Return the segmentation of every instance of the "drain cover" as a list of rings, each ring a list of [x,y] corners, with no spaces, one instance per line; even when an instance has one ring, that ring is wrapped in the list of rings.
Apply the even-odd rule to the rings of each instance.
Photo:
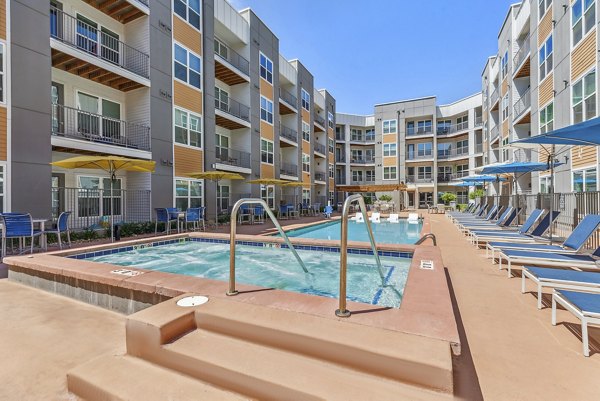
[[[207,303],[209,299],[205,296],[190,296],[181,299],[177,301],[177,305],[183,307],[189,307],[198,306]]]
[[[420,267],[422,269],[429,270],[433,270],[434,268],[434,266],[433,261],[429,260],[421,260]]]
[[[144,272],[138,271],[134,271],[127,269],[119,269],[111,271],[111,273],[116,274],[132,277],[135,276],[142,274]]]

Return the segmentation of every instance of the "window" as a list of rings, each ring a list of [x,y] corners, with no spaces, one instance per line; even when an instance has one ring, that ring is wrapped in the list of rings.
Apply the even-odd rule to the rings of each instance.
[[[6,61],[5,52],[5,47],[4,43],[0,43],[0,102],[5,102],[5,85],[5,59]]]
[[[269,124],[273,124],[273,102],[263,96],[261,96],[260,101],[260,112],[261,120],[268,122]]]
[[[227,136],[216,134],[215,138],[216,142],[215,141],[216,149],[216,157],[218,161],[229,163],[229,155],[230,151],[229,146],[229,139]]]
[[[303,153],[302,156],[302,168],[303,172],[311,173],[310,172],[310,155],[305,153]]]
[[[375,171],[373,170],[367,170],[366,172],[365,170],[366,176],[366,181],[369,182],[374,182],[375,180]]]
[[[502,140],[502,161],[506,161],[505,162],[509,161],[509,150],[508,145],[509,141],[508,137]]]
[[[228,211],[230,202],[230,187],[229,185],[225,185],[219,184],[217,187],[217,206],[220,212],[227,211]]]
[[[330,128],[334,128],[334,117],[332,113],[330,112],[328,112],[328,125]]]
[[[203,203],[202,198],[203,189],[202,186],[202,181],[182,179],[175,179],[175,206],[183,211],[187,210],[188,208],[201,207]]]
[[[464,164],[466,165],[457,165],[456,168],[456,173],[458,177],[468,176],[469,174],[469,168],[468,164]]]
[[[261,185],[261,197],[267,204],[270,209],[274,209],[275,193],[274,186],[272,185]]]
[[[187,21],[193,26],[200,31],[200,0],[174,0],[174,12],[178,15],[183,19]]]
[[[571,15],[573,46],[576,46],[582,39],[595,25],[596,21],[595,0],[577,0],[572,4]]]
[[[452,144],[450,143],[438,143],[437,148],[437,152],[438,158],[445,158],[450,157]]]
[[[374,128],[370,128],[365,130],[365,140],[368,141],[374,141],[375,139],[375,130]]]
[[[274,154],[273,142],[263,139],[261,139],[261,162],[269,164],[273,164]]]
[[[228,112],[229,110],[229,93],[224,90],[220,88],[216,87],[215,88],[215,107],[220,110],[222,110]]]
[[[503,79],[507,76],[508,70],[508,52],[507,50],[501,60],[501,79]]]
[[[302,89],[301,90],[301,102],[302,108],[303,108],[308,111],[310,111],[310,96],[306,90]]]
[[[361,170],[352,170],[352,181],[355,182],[362,182],[363,180],[363,171]]]
[[[77,108],[82,111],[77,113],[77,128],[79,133],[97,136],[101,136],[108,139],[116,140],[121,137],[121,104],[109,100],[86,94],[82,92],[77,92]]]
[[[540,133],[542,134],[553,130],[553,101],[545,107],[540,111]]]
[[[438,120],[437,123],[437,133],[440,134],[448,134],[451,128],[452,122],[451,120]]]
[[[386,180],[393,180],[397,179],[397,168],[395,167],[384,167],[383,172],[383,179]]]
[[[592,168],[584,170],[573,171],[572,178],[572,185],[573,191],[578,192],[588,192],[597,191],[597,173],[596,168]]]
[[[551,181],[550,176],[540,176],[540,193],[549,193],[550,189]]]
[[[396,134],[397,132],[397,120],[387,120],[383,121],[383,134]]]
[[[538,0],[539,8],[539,19],[541,20],[545,14],[547,10],[551,7],[552,3],[552,0]]]
[[[450,181],[452,172],[452,166],[438,166],[438,170],[437,177],[438,181],[445,182],[446,182]]]
[[[335,143],[333,139],[332,138],[328,138],[328,149],[329,153],[334,153],[335,147]]]
[[[351,131],[351,141],[361,141],[363,140],[362,131],[361,129],[356,129],[352,128]]]
[[[224,59],[227,60],[229,59],[228,54],[229,56],[229,48],[222,42],[216,38],[214,40],[214,49],[215,53]]]
[[[302,203],[305,204],[310,204],[311,202],[311,194],[310,189],[303,189],[302,192]]]
[[[397,144],[384,144],[383,147],[383,155],[384,157],[391,156],[396,156],[397,152]]]
[[[259,56],[260,68],[260,76],[268,82],[272,84],[273,82],[273,65],[272,61],[261,52],[260,52]]]
[[[407,147],[407,159],[409,160],[413,160],[415,157],[415,145],[413,144],[408,144]]]
[[[417,132],[420,133],[427,133],[432,132],[432,121],[430,120],[424,120],[422,121],[418,121],[417,124]]]
[[[459,117],[457,119],[457,131],[460,130],[467,129],[468,127],[468,115],[463,115],[465,116]]]
[[[363,150],[359,149],[351,149],[351,161],[354,162],[364,160],[363,154]]]
[[[573,123],[577,123],[588,120],[596,116],[596,73],[594,69],[577,82],[572,87],[573,120]]]
[[[335,173],[334,166],[333,164],[329,164],[328,168],[329,178],[333,178],[335,177]]]
[[[178,143],[196,147],[202,147],[202,130],[201,117],[180,109],[175,109],[175,119],[174,123],[175,127],[175,142]]]
[[[431,141],[426,143],[419,143],[417,146],[417,155],[421,157],[432,156],[432,145]]]
[[[310,125],[303,121],[302,122],[302,137],[304,141],[310,142]]]
[[[509,115],[509,101],[508,94],[506,94],[502,99],[502,119],[503,121],[507,119]]]
[[[196,88],[201,89],[201,64],[200,57],[189,51],[178,44],[174,44],[174,73],[176,78]]]
[[[5,211],[5,184],[4,186],[5,178],[5,167],[4,165],[0,165],[0,213]],[[54,204],[54,192],[56,191],[53,191],[53,206]]]
[[[539,51],[539,65],[540,73],[539,80],[540,82],[552,71],[553,67],[553,37],[551,34],[548,38],[540,48]]]
[[[468,140],[463,140],[461,141],[457,141],[456,145],[457,149],[457,154],[460,155],[464,154],[468,154]]]
[[[421,166],[419,167],[418,168],[418,174],[417,178],[420,180],[430,180],[432,177],[432,167],[430,166]]]
[[[335,192],[333,191],[329,191],[329,200],[331,205],[333,205],[335,202]]]
[[[111,212],[111,179],[102,177],[90,176],[78,176],[78,182],[77,217],[110,216]],[[112,181],[112,215],[117,216],[122,215],[122,180],[118,178]]]

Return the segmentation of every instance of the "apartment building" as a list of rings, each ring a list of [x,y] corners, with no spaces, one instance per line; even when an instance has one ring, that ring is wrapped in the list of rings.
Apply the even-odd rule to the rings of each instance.
[[[239,197],[262,197],[274,208],[282,201],[294,199],[326,203],[333,195],[335,100],[326,90],[316,90],[312,73],[298,60],[286,60],[279,52],[279,39],[251,9],[237,10],[225,0],[54,0],[37,2],[0,0],[0,43],[2,86],[0,104],[0,172],[3,180],[2,209],[28,211],[39,216],[57,215],[62,210],[72,210],[74,222],[87,227],[110,213],[111,205],[107,197],[111,178],[97,170],[63,170],[48,163],[78,155],[101,154],[155,160],[156,173],[119,172],[113,181],[116,199],[112,202],[113,214],[126,220],[150,220],[152,207],[189,207],[217,203],[219,211],[226,211]],[[253,185],[240,180],[214,182],[194,179],[192,174],[212,170],[235,172],[247,179],[272,178],[303,182],[305,186],[295,190]],[[214,218],[214,207],[208,207],[209,218]]]
[[[524,0],[510,7],[498,36],[498,53],[487,60],[482,75],[484,133],[484,146],[486,163],[509,161],[547,161],[547,155],[541,150],[531,152],[507,146],[510,141],[535,135],[590,119],[598,115],[596,96],[598,57],[597,5],[595,0],[574,0],[561,3],[550,0]],[[587,191],[597,190],[598,156],[597,147],[557,148],[557,161],[564,164],[557,167],[554,184],[556,192]],[[525,175],[518,179],[517,188],[520,193],[533,192],[547,192],[551,184],[548,172]],[[510,194],[513,189],[509,180],[493,190]]]
[[[457,194],[459,202],[467,203],[468,189],[451,185],[460,182],[460,178],[473,173],[475,169],[483,164],[483,133],[481,95],[477,94],[447,105],[439,105],[435,96],[374,105],[374,115],[363,116],[338,113],[336,132],[336,177],[338,184],[337,200],[341,201],[345,195],[344,186],[359,185],[380,185],[406,183],[407,187],[406,195],[396,191],[388,192],[397,204],[407,207],[425,207],[427,203],[437,203],[442,193],[449,192]],[[385,192],[370,193],[370,197],[378,197]]]

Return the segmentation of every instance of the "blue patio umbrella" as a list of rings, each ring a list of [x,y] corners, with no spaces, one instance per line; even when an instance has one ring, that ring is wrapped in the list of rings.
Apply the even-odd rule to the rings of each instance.
[[[464,182],[454,183],[450,184],[450,186],[461,187],[468,187],[473,186],[480,185],[479,183],[475,182],[466,182],[462,181]]]
[[[461,180],[465,182],[476,182],[483,183],[501,181],[505,181],[506,179],[505,178],[491,175],[471,175],[473,176],[462,177]]]

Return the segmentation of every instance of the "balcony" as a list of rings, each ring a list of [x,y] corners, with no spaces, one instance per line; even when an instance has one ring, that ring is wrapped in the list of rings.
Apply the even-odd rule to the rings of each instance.
[[[406,136],[419,136],[432,135],[433,131],[433,127],[429,126],[427,127],[407,127],[406,132]]]
[[[438,150],[437,158],[440,159],[445,159],[461,157],[467,157],[469,156],[469,152],[468,147],[463,147],[459,148],[453,148],[445,150]]]
[[[513,160],[516,162],[531,162],[532,160],[532,149],[518,149],[513,152]]]
[[[327,154],[327,150],[326,146],[318,143],[314,143],[314,149],[315,153],[319,153],[324,156]]]
[[[215,50],[215,77],[230,86],[238,85],[238,84],[250,82],[249,73],[249,62],[242,56],[224,44],[220,41],[216,41],[219,46]]]
[[[325,126],[325,119],[316,113],[314,113],[314,121],[315,123],[320,125],[323,129],[320,131],[324,131]]]
[[[251,169],[251,154],[247,152],[237,150],[229,148],[219,147],[217,146],[215,151],[216,163],[220,165],[216,168],[221,169],[235,171],[239,171],[239,169]]]
[[[298,142],[298,132],[282,124],[280,124],[280,139],[285,139],[295,144],[299,143]]]
[[[374,144],[375,140],[375,135],[373,134],[371,135],[364,135],[360,136],[356,135],[352,135],[350,139],[351,144],[355,144],[368,145]]]
[[[287,114],[297,113],[298,107],[297,101],[298,103],[297,97],[288,91],[280,87],[279,92],[279,97],[283,102],[279,101],[279,106],[280,114],[284,115]]]
[[[436,132],[438,136],[450,135],[460,133],[468,130],[469,126],[468,121],[465,121],[460,123],[449,125],[438,125],[436,129]]]
[[[282,162],[280,166],[280,174],[292,177],[298,177],[298,166],[294,164]]]
[[[433,159],[433,152],[431,151],[425,151],[423,152],[419,152],[411,154],[409,153],[407,156],[407,161],[413,161],[420,160]]]
[[[531,101],[530,88],[528,88],[514,105],[514,125],[526,123],[530,123],[531,121],[530,111]]]
[[[495,89],[491,95],[490,98],[490,111],[493,111],[497,109],[498,108],[499,98],[499,94],[498,89]]]
[[[355,158],[351,157],[350,163],[353,164],[367,165],[376,163],[374,158]]]
[[[480,115],[475,117],[475,127],[477,128],[482,126],[483,124],[483,117]]]
[[[103,0],[85,0],[86,3],[121,23],[126,24],[139,18],[149,14],[149,0],[113,0],[109,1]]]
[[[499,128],[500,127],[496,126],[492,128],[490,132],[490,143],[494,143],[499,137]]]
[[[518,51],[513,59],[514,78],[526,77],[530,76],[530,36],[526,36],[528,37],[521,43]]]
[[[226,102],[215,98],[215,120],[216,124],[224,128],[231,130],[247,127],[250,127],[250,108],[247,106],[229,97]]]
[[[336,154],[336,158],[335,159],[337,163],[345,163],[346,161],[346,159],[344,155],[340,154]]]
[[[149,55],[84,22],[54,7],[50,7],[50,26],[52,66],[68,72],[122,91],[128,91],[149,85]]]
[[[416,176],[414,175],[407,175],[406,180],[407,183],[414,183],[418,184],[427,183],[433,183],[433,177],[431,173],[423,173],[425,174],[420,174]]]
[[[326,174],[321,172],[315,172],[314,177],[315,177],[315,181],[324,182],[326,182]]]
[[[131,155],[141,157],[148,157],[148,155],[135,154],[140,151],[151,152],[150,127],[132,123],[88,112],[58,104],[52,104],[52,125],[51,130],[53,146],[57,148],[75,148],[83,150],[120,155]]]
[[[480,143],[475,145],[475,152],[476,154],[483,153],[483,144]]]
[[[345,141],[345,137],[343,133],[340,133],[336,132],[335,137],[336,141]]]

